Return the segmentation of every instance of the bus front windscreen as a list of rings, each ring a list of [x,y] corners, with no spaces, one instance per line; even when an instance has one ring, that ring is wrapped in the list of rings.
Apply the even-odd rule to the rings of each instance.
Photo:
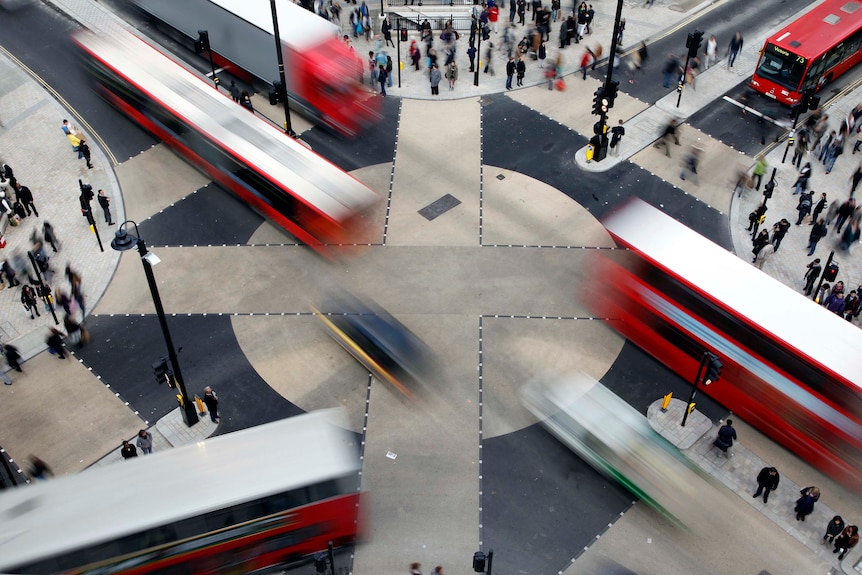
[[[765,80],[769,80],[793,91],[797,91],[804,76],[806,65],[806,60],[770,43],[763,52],[756,74]]]

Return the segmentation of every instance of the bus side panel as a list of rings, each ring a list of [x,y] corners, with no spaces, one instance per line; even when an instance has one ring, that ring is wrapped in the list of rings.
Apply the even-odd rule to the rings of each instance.
[[[787,397],[778,395],[773,387],[753,374],[750,368],[734,361],[726,350],[714,349],[692,333],[692,329],[701,330],[694,322],[701,322],[709,329],[713,329],[701,317],[681,323],[656,307],[655,303],[661,295],[635,275],[602,257],[596,257],[594,267],[598,277],[607,278],[600,289],[590,294],[587,301],[597,316],[618,320],[611,323],[620,333],[686,380],[692,382],[697,371],[701,353],[708,350],[718,353],[724,365],[720,380],[708,386],[701,386],[700,390],[708,394],[752,425],[804,459],[855,488],[859,489],[859,446],[850,444],[834,426],[819,419],[806,408]],[[674,302],[665,301],[666,306],[675,307]],[[687,314],[686,310],[678,309],[679,314]],[[852,458],[844,458],[849,453],[854,454]],[[860,432],[857,421],[857,439]]]

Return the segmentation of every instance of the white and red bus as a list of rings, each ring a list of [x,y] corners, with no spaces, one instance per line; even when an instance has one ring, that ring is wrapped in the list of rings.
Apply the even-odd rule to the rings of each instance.
[[[602,222],[619,245],[627,249],[596,257],[595,276],[603,279],[586,301],[599,316],[620,320],[610,322],[622,334],[689,382],[693,381],[703,352],[717,353],[724,365],[720,379],[702,389],[730,410],[824,472],[862,492],[862,330],[815,303],[648,204],[636,199]]]
[[[354,437],[339,425],[343,416],[336,410],[325,410],[291,418],[45,482],[40,482],[0,492],[0,514],[7,519],[0,526],[0,572],[30,574],[123,574],[196,575],[230,573],[244,573],[297,561],[327,548],[329,540],[337,547],[354,543],[360,535],[359,453]]]
[[[813,86],[818,90],[862,61],[862,3],[858,0],[825,0],[824,2],[769,37],[761,50],[761,56],[749,85],[757,91],[788,105],[793,106],[799,103],[802,91]]]
[[[341,41],[335,25],[289,0],[276,0],[277,14],[288,94],[292,111],[298,108],[318,123],[327,126],[346,136],[354,136],[380,118],[381,97],[361,86],[364,61]],[[249,81],[258,80],[272,86],[278,79],[278,68],[270,1],[263,0],[134,0],[135,5],[158,23],[169,27],[174,36],[190,46],[197,39],[199,30],[207,30],[214,63],[235,76]]]
[[[333,255],[333,246],[354,243],[361,234],[368,212],[379,200],[378,195],[367,186],[216,90],[205,80],[134,35],[118,32],[110,36],[99,36],[82,31],[74,36],[103,97],[174,149],[218,183],[303,242],[327,256]]]

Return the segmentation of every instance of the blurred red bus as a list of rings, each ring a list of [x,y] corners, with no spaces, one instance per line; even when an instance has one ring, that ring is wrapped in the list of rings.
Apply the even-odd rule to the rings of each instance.
[[[604,278],[585,302],[600,316],[620,320],[611,323],[619,332],[691,383],[704,350],[718,354],[724,365],[720,380],[704,388],[706,393],[793,452],[857,490],[862,491],[862,362],[862,330],[837,316],[646,203],[636,199],[602,222],[620,246],[628,249],[596,257],[596,277]]]
[[[749,85],[757,91],[788,105],[794,106],[799,103],[802,91],[812,86],[819,89],[847,71],[862,60],[862,4],[857,0],[825,0],[824,2],[769,37],[761,50],[761,56]]]
[[[299,109],[317,123],[331,128],[343,135],[354,137],[380,118],[381,97],[362,88],[363,61],[341,41],[335,25],[289,0],[276,0],[277,14],[288,94],[292,111]],[[279,80],[270,2],[263,0],[142,0],[133,0],[136,6],[163,27],[167,26],[174,37],[190,47],[198,37],[198,30],[207,30],[215,64],[238,77],[249,81],[258,80],[272,86]]]

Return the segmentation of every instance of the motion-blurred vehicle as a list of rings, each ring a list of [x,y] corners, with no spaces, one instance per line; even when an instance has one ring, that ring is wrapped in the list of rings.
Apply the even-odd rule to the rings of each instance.
[[[755,427],[828,474],[862,493],[862,330],[766,274],[645,202],[635,199],[602,221],[608,231],[624,250],[603,250],[590,264],[596,278],[593,291],[584,294],[584,302],[597,316],[614,319],[609,325],[689,382],[693,380],[705,350],[717,354],[724,366],[719,380],[700,389]]]
[[[420,400],[433,372],[434,354],[426,344],[397,319],[369,299],[343,293],[326,301],[326,314],[316,307],[311,308],[329,335],[377,378],[386,382],[407,398],[414,401]]]
[[[378,203],[380,197],[364,184],[233,101],[198,75],[132,34],[118,31],[112,35],[97,36],[90,32],[76,33],[73,38],[81,50],[88,70],[97,82],[97,89],[104,98],[167,144],[218,183],[235,194],[253,208],[323,255],[332,256],[337,245],[352,243],[364,226],[368,210]]]
[[[522,387],[521,396],[524,404],[547,430],[599,472],[616,481],[671,521],[690,527],[703,524],[706,518],[699,498],[712,491],[712,486],[701,471],[649,425],[645,417],[596,380],[583,373],[574,373],[564,376],[547,376],[534,378]]]
[[[300,110],[315,122],[333,129],[344,136],[355,136],[380,118],[380,97],[364,89],[361,83],[364,64],[350,48],[343,43],[334,24],[288,0],[276,0],[278,25],[282,48],[287,91],[292,111]],[[199,30],[206,30],[215,65],[238,77],[251,82],[258,81],[273,87],[271,99],[278,91],[278,67],[270,2],[263,0],[133,0],[135,5],[163,28],[167,27],[175,39],[191,48],[199,36]]]
[[[41,574],[208,575],[251,572],[307,559],[310,555],[326,549],[330,540],[336,548],[352,544],[361,536],[359,477],[359,453],[354,436],[343,428],[344,415],[337,410],[325,410],[294,417],[71,475],[3,491],[0,497],[0,570],[4,573]]]

